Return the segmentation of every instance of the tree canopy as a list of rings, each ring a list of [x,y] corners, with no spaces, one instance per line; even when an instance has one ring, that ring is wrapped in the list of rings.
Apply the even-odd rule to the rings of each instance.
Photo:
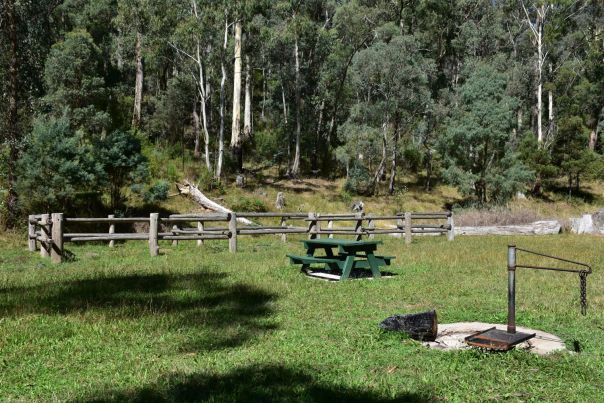
[[[41,121],[66,148],[76,137],[80,151],[91,146],[93,162],[108,167],[97,147],[111,148],[106,141],[118,140],[113,133],[132,133],[142,143],[133,167],[154,153],[176,153],[194,160],[219,183],[258,164],[277,163],[283,176],[323,175],[333,177],[362,172],[369,193],[395,192],[402,174],[418,175],[428,192],[435,179],[449,182],[480,203],[505,201],[517,191],[532,191],[535,196],[558,180],[564,180],[572,192],[580,188],[581,178],[600,178],[603,148],[600,133],[604,126],[603,5],[602,1],[457,0],[444,2],[427,0],[400,1],[380,0],[245,1],[69,0],[5,0],[0,6],[2,18],[0,44],[0,118],[1,148],[0,189],[4,221],[11,226],[18,212],[17,166],[36,153],[36,141],[43,141]],[[110,204],[115,208],[117,190],[98,182],[96,192],[113,193]],[[150,174],[146,186],[169,177]],[[126,187],[128,181],[118,180],[113,186]]]

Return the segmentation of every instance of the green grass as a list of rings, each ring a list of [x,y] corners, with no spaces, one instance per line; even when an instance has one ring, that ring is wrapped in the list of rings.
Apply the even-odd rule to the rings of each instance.
[[[228,254],[226,241],[214,241],[198,249],[190,241],[175,247],[162,243],[162,256],[150,258],[145,242],[132,242],[110,249],[103,245],[67,246],[77,259],[57,266],[26,251],[25,242],[4,234],[0,241],[0,400],[186,401],[193,400],[230,401],[349,401],[440,400],[463,401],[505,400],[540,401],[601,401],[604,388],[604,287],[602,238],[585,236],[525,237],[458,237],[452,244],[441,237],[417,238],[408,248],[398,239],[386,238],[379,252],[398,256],[390,270],[399,275],[390,279],[328,283],[307,278],[287,262],[284,254],[303,250],[295,239],[283,245],[274,237],[240,239],[240,253]],[[560,353],[542,358],[525,352],[485,353],[477,351],[445,352],[429,350],[414,341],[378,331],[377,323],[392,314],[436,308],[440,323],[463,321],[505,322],[506,315],[506,244],[511,243],[592,263],[595,272],[588,278],[588,316],[579,315],[578,276],[561,273],[520,271],[518,276],[517,323],[561,335],[568,345],[580,347],[581,353]]]

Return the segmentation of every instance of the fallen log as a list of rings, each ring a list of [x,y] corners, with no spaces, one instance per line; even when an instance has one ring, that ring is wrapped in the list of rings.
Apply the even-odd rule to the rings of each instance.
[[[550,221],[537,221],[530,224],[520,225],[485,226],[469,227],[455,227],[455,234],[458,235],[547,235],[558,234],[561,230],[561,224],[557,221],[554,220]]]
[[[385,330],[401,332],[416,340],[425,341],[433,341],[436,339],[438,328],[437,316],[435,310],[430,311],[410,314],[398,314],[387,318],[379,324],[380,328]]]
[[[184,194],[189,196],[195,201],[203,207],[207,209],[211,210],[215,212],[228,213],[233,213],[233,211],[213,201],[203,194],[198,188],[198,187],[192,184],[188,180],[184,180],[184,184],[176,184],[180,194]],[[253,222],[245,218],[241,217],[237,217],[237,221],[243,224],[253,225]]]

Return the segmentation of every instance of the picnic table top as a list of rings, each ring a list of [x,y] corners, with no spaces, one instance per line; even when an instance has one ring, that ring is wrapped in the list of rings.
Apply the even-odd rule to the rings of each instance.
[[[373,246],[378,245],[384,242],[377,240],[372,240],[358,241],[354,240],[342,239],[328,238],[330,239],[317,239],[303,240],[305,245],[328,246],[333,246],[331,247],[340,246],[344,247],[349,246]]]

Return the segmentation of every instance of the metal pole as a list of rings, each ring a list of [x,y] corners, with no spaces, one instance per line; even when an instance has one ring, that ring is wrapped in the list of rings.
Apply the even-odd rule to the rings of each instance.
[[[515,282],[516,260],[516,245],[509,245],[508,248],[508,317],[507,332],[512,334],[516,333],[515,316]]]

